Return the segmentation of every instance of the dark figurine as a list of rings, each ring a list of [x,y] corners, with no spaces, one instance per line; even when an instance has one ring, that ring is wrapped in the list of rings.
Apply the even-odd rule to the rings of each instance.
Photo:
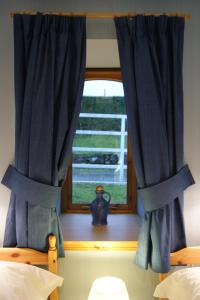
[[[92,201],[91,206],[90,204],[90,209],[92,213],[92,224],[95,225],[107,225],[107,217],[109,210],[109,206],[111,198],[111,197],[109,193],[104,191],[103,186],[100,185],[96,187],[96,199]],[[109,197],[109,199],[107,200],[102,196],[106,193]]]

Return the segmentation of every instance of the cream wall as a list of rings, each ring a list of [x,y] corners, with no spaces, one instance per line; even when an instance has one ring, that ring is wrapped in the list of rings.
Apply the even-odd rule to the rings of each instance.
[[[13,161],[14,147],[14,94],[13,71],[13,50],[12,19],[9,15],[9,11],[20,10],[26,10],[49,11],[53,10],[70,11],[114,11],[125,12],[129,11],[146,12],[170,12],[178,11],[192,14],[192,19],[186,22],[184,54],[184,95],[185,117],[185,160],[190,166],[197,184],[185,192],[185,210],[184,210],[188,243],[191,245],[200,244],[199,218],[200,214],[200,158],[200,93],[200,0],[173,0],[168,1],[154,0],[110,0],[104,1],[100,0],[70,1],[59,0],[55,1],[23,0],[10,0],[0,1],[0,138],[1,142],[0,151],[0,178],[2,178],[8,164]],[[89,287],[94,278],[106,273],[120,276],[125,279],[132,299],[152,299],[152,284],[155,285],[155,278],[152,274],[139,270],[133,265],[132,253],[86,253],[75,252],[67,254],[66,259],[60,263],[60,269],[65,278],[65,284],[62,290],[62,300],[66,298],[70,300],[85,300]],[[90,20],[87,24],[88,39],[87,48],[87,67],[102,67],[106,66],[115,67],[119,66],[117,47],[115,36],[115,29],[111,21],[95,21]],[[5,221],[9,200],[9,192],[4,186],[0,185],[0,244],[2,244]]]
[[[87,300],[88,295],[93,281],[97,278],[103,276],[116,276],[123,279],[126,284],[130,299],[131,300],[153,300],[152,296],[156,285],[158,281],[158,275],[149,270],[144,271],[133,264],[134,256],[132,252],[121,252],[117,251],[113,252],[93,251],[84,251],[80,252],[72,252],[66,253],[66,258],[60,260],[59,267],[60,272],[65,275],[65,279],[64,284],[60,292],[61,300]]]

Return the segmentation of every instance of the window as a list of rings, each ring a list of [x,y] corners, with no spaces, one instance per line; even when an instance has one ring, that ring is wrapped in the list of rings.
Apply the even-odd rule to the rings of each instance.
[[[81,112],[79,116],[79,122],[72,148],[71,162],[69,165],[67,178],[64,184],[62,192],[62,212],[70,212],[85,213],[89,212],[89,204],[95,197],[95,187],[100,184],[104,186],[104,190],[111,194],[111,204],[110,209],[111,213],[128,213],[136,211],[136,180],[130,148],[130,144],[127,129],[127,118],[120,70],[102,69],[89,69],[86,73],[86,77]]]

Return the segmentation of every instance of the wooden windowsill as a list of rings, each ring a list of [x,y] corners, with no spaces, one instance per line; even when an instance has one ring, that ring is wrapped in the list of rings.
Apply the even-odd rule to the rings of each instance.
[[[64,241],[64,246],[65,250],[109,250],[132,251],[137,249],[137,244],[140,221],[139,217],[137,215],[127,214],[114,214],[108,216],[108,225],[104,226],[93,226],[91,223],[91,215],[85,214],[61,214],[61,224],[63,233]]]

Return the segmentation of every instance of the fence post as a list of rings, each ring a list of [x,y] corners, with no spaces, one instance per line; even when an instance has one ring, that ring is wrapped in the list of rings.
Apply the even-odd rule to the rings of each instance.
[[[125,120],[126,116],[123,116],[121,119],[121,131],[120,148],[120,182],[123,182],[124,174],[124,158],[125,150],[124,152],[125,148]]]

